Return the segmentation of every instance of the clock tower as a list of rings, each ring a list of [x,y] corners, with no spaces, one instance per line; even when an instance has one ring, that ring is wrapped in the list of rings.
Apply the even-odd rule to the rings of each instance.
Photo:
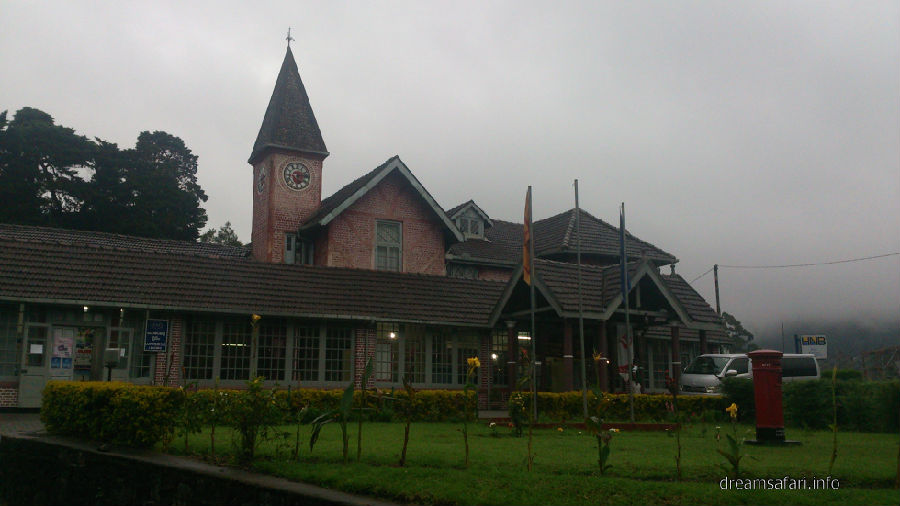
[[[253,255],[257,260],[275,263],[284,262],[286,248],[296,248],[294,236],[300,225],[318,209],[321,203],[322,165],[328,153],[289,45],[249,160],[253,168],[253,221],[251,238]]]

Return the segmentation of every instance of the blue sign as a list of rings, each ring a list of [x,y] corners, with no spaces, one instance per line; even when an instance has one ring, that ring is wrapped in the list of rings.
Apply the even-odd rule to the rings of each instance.
[[[159,320],[147,319],[144,343],[144,352],[165,352],[167,348],[168,324],[168,320]]]

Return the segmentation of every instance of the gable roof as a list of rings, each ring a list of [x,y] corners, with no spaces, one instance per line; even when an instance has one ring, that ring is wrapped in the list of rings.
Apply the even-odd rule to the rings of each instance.
[[[471,199],[453,208],[446,212],[447,216],[452,220],[456,218],[456,216],[469,208],[474,209],[477,214],[491,226],[492,222],[490,217]]]
[[[702,297],[678,275],[664,276],[646,259],[629,263],[627,267],[632,290],[646,277],[652,281],[675,312],[681,322],[689,328],[719,330],[723,328],[719,318]],[[560,317],[577,317],[579,309],[578,286],[573,282],[578,276],[578,265],[570,263],[536,259],[534,263],[535,286]],[[605,266],[581,265],[582,280],[581,299],[584,316],[591,319],[608,320],[623,302],[620,286],[620,269],[619,265]],[[492,323],[497,321],[504,306],[521,278],[522,270],[520,266],[510,279],[504,292],[493,312]]]
[[[500,263],[512,266],[521,263],[523,232],[523,224],[494,220],[494,226],[485,230],[485,240],[473,239],[452,245],[448,251],[448,257],[465,260],[485,260],[489,263]],[[534,222],[535,251],[536,257],[561,253],[575,253],[578,235],[575,225],[576,212],[574,208],[554,216]],[[619,232],[617,228],[581,210],[581,227],[583,240],[581,244],[582,253],[608,256],[618,258],[619,254]],[[653,245],[634,236],[626,230],[626,252],[629,258],[640,259],[645,252],[648,259],[658,263],[676,263],[679,259]]]
[[[373,170],[350,183],[322,201],[318,210],[300,226],[300,231],[326,225],[374,188],[386,177],[394,171],[402,175],[417,192],[457,241],[463,241],[463,236],[432,196],[424,187],[397,155],[395,155]]]
[[[150,252],[160,254],[169,254],[237,258],[250,257],[251,249],[247,246],[230,246],[212,243],[146,238],[101,232],[63,229],[6,224],[0,224],[0,240],[7,240],[28,243],[66,245],[112,250]]]
[[[123,308],[133,308],[319,318],[384,320],[486,327],[495,303],[504,287],[503,283],[414,274],[329,267],[261,263],[242,257],[205,256],[119,248],[96,247],[80,242],[33,242],[7,235],[0,235],[0,300]]]
[[[325,156],[329,154],[321,135],[319,127],[310,105],[308,96],[299,74],[297,66],[290,48],[288,47],[260,129],[248,162],[252,164],[262,156],[265,150],[270,148],[300,151]]]

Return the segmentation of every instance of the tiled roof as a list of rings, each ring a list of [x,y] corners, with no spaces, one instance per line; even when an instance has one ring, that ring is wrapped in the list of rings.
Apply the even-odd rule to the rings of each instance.
[[[448,250],[450,254],[464,258],[493,261],[514,266],[521,262],[523,231],[523,225],[499,220],[493,220],[493,226],[484,229],[484,239],[471,239],[451,245]]]
[[[447,217],[451,217],[460,210],[469,204],[475,202],[472,200],[468,200],[470,201],[465,202],[454,207],[447,211],[446,210]]]
[[[305,222],[305,224],[312,224],[316,223],[333,211],[358,191],[370,183],[380,172],[384,167],[400,158],[396,155],[391,158],[371,171],[351,182],[340,189],[330,196],[322,200],[319,209],[309,218]]]
[[[299,74],[297,66],[289,46],[279,74],[249,161],[253,164],[266,148],[276,148],[296,150],[324,155],[328,154],[318,125],[309,102],[308,96]]]
[[[620,267],[616,265],[602,267],[598,266],[582,265],[582,290],[584,311],[598,313],[605,311],[610,303],[620,294]],[[538,278],[550,291],[564,313],[578,312],[578,290],[576,281],[578,273],[576,264],[538,259],[535,262],[535,271]],[[693,323],[721,325],[721,320],[701,295],[694,290],[684,279],[677,275],[659,275],[666,287],[678,300]],[[633,279],[642,262],[629,262],[629,277]]]
[[[43,244],[69,245],[114,250],[148,252],[153,253],[241,258],[250,256],[251,251],[249,247],[238,247],[209,243],[145,238],[100,232],[73,230],[5,224],[0,224],[0,240],[7,240]]]
[[[562,251],[575,252],[578,236],[576,225],[576,209],[571,209],[555,216],[535,222],[535,254],[542,254]],[[582,252],[614,256],[619,257],[619,229],[581,210],[581,221],[580,226],[583,238],[581,245]],[[677,261],[674,256],[632,235],[626,229],[626,253],[629,258],[639,259],[645,252],[648,258],[669,263]]]
[[[459,257],[504,262],[514,266],[521,262],[523,231],[523,224],[493,220],[494,226],[485,230],[485,240],[472,239],[452,245],[449,249],[449,253]],[[558,215],[534,222],[535,254],[538,256],[562,252],[575,253],[578,234],[575,225],[575,210],[573,209]],[[619,229],[581,210],[583,240],[581,245],[582,253],[605,255],[619,257]],[[672,263],[678,261],[674,256],[634,236],[626,231],[627,238],[626,245],[628,258],[639,259],[645,251],[648,259],[663,263]]]
[[[286,316],[377,319],[483,326],[488,324],[491,312],[504,287],[504,283],[432,276],[339,268],[260,263],[246,258],[234,258],[181,255],[175,260],[168,254],[127,249],[90,247],[78,242],[31,242],[3,235],[0,239],[0,299],[127,307],[136,307]]]
[[[598,313],[604,311],[612,300],[621,293],[620,282],[620,267],[616,265],[603,267],[587,265],[581,265],[582,283],[583,311]],[[576,283],[578,266],[576,264],[537,259],[534,264],[536,275],[553,293],[555,299],[560,305],[563,312],[573,312],[578,311],[578,288]],[[629,276],[633,276],[636,270],[640,266],[640,262],[630,262],[628,266]]]
[[[669,327],[661,326],[649,327],[643,335],[647,338],[671,339],[671,331]],[[722,342],[729,343],[731,340],[724,330],[706,330],[707,339],[711,342]],[[699,330],[691,329],[683,327],[679,329],[679,340],[690,339],[699,339]]]
[[[678,299],[693,320],[699,322],[721,324],[722,320],[699,293],[685,280],[680,276],[676,274],[670,275],[661,275],[662,278],[672,292]]]

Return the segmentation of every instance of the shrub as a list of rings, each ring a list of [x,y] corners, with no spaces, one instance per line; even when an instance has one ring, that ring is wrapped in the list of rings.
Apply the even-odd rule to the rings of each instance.
[[[178,390],[164,387],[152,387],[113,382],[51,382],[45,387],[41,411],[41,419],[50,433],[74,436],[136,447],[150,447],[174,431],[174,424],[181,409],[181,396]]]
[[[734,403],[740,406],[741,411],[739,414],[740,418],[745,421],[751,421],[755,419],[755,404],[753,383],[752,379],[728,377],[724,379],[722,383],[722,391],[728,404]]]
[[[838,379],[836,386],[838,426],[843,430],[870,432],[896,432],[900,427],[900,380],[872,382],[855,379],[847,380]],[[786,426],[825,429],[832,421],[831,378],[816,380],[796,381],[783,384],[783,408]],[[755,418],[753,388],[752,380],[729,378],[723,382],[723,391],[728,402],[734,402],[741,406],[744,421],[751,421]]]
[[[838,381],[855,380],[862,380],[862,374],[860,371],[851,369],[839,369],[836,373],[836,377]]]

